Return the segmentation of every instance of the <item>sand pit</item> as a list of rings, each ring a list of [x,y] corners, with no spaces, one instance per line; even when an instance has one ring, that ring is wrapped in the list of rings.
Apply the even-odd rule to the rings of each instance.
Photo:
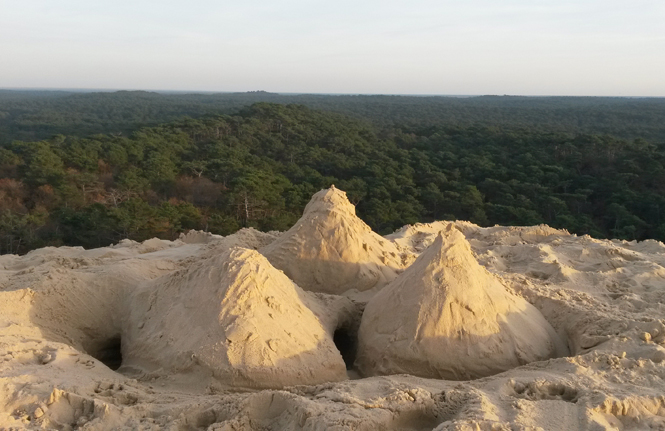
[[[124,241],[117,245],[91,250],[64,247],[37,250],[24,256],[0,256],[0,429],[164,430],[580,430],[665,430],[665,245],[655,241],[635,242],[595,240],[542,226],[482,228],[467,222],[440,222],[410,226],[382,239],[363,226],[339,191],[323,191],[313,200],[296,229],[280,235],[247,229],[226,237],[193,232],[175,241],[150,240],[143,243]],[[506,293],[532,304],[569,348],[567,356],[531,362],[488,377],[466,381],[421,377],[405,374],[359,378],[357,370],[345,370],[344,360],[353,362],[355,338],[364,303],[350,301],[347,296],[369,302],[367,313],[402,272],[405,277],[415,256],[428,254],[428,248],[449,225],[463,233],[476,262],[500,281]],[[276,254],[329,258],[321,264],[295,266],[281,274],[253,250],[259,249],[277,262]],[[327,283],[346,262],[357,258],[365,264],[340,273],[350,283],[357,274],[358,284]],[[337,293],[326,294],[300,291],[286,277],[300,268],[308,289]],[[456,376],[477,377],[476,356]],[[271,302],[281,308],[285,318],[270,324]],[[236,350],[228,348],[227,337],[247,340]],[[260,287],[250,288],[250,281],[258,275],[264,277]],[[270,339],[283,340],[286,351],[278,343],[270,349]],[[307,243],[305,231],[317,238]],[[492,320],[474,324],[486,327]]]

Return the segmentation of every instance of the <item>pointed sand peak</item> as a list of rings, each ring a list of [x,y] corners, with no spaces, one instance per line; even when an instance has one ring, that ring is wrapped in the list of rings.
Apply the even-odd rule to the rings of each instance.
[[[444,264],[451,264],[457,262],[479,267],[479,265],[473,256],[470,246],[464,235],[451,224],[442,231],[438,233],[435,240],[432,244],[423,254],[427,255],[431,254],[437,256],[440,261]]]
[[[420,376],[458,380],[484,377],[535,361],[565,354],[565,347],[553,329],[538,310],[522,298],[509,293],[500,280],[477,262],[464,235],[451,226],[439,234],[433,244],[404,272],[369,301],[363,315],[359,333],[359,347],[357,364],[364,375],[378,375],[408,373]]]
[[[274,242],[259,251],[276,267],[280,269],[305,290],[327,293],[340,294],[350,290],[365,291],[383,286],[395,278],[405,265],[402,254],[393,243],[374,233],[369,226],[356,216],[354,206],[349,202],[346,193],[334,187],[316,192],[306,207],[303,215],[293,227]]]
[[[172,373],[187,371],[199,371],[232,386],[277,388],[299,384],[315,384],[346,379],[346,366],[333,341],[332,330],[325,323],[333,320],[313,295],[303,291],[256,251],[243,248],[232,248],[223,253],[157,280],[143,290],[138,291],[132,300],[136,307],[122,341],[127,364],[148,371]],[[314,307],[320,315],[315,314]]]
[[[328,189],[324,189],[313,195],[310,201],[305,208],[303,216],[304,215],[315,213],[326,213],[331,211],[335,211],[349,214],[355,216],[355,207],[348,199],[345,192],[338,189],[333,185]]]

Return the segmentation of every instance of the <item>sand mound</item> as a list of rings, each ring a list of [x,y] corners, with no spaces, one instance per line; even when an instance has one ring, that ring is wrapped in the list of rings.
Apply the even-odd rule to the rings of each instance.
[[[191,267],[161,278],[137,292],[130,300],[134,308],[123,335],[124,366],[149,372],[168,373],[201,371],[230,386],[261,387],[279,387],[298,384],[312,384],[346,379],[346,366],[332,339],[333,328],[328,329],[323,325],[331,320],[317,317],[311,309],[322,312],[314,297],[303,291],[256,251],[242,248],[233,248],[220,255],[197,263]]]
[[[355,207],[348,201],[346,194],[333,186],[315,194],[305,209],[303,216],[292,228],[271,244],[260,250],[276,268],[283,270],[287,276],[304,289],[311,291],[339,294],[352,289],[363,291],[381,287],[393,280],[410,261],[410,255],[401,252],[395,245],[376,234],[355,214]]]
[[[450,224],[430,247],[399,277],[370,300],[364,312],[359,332],[359,347],[357,363],[362,373],[366,375],[407,373],[419,376],[457,380],[477,378],[494,374],[534,361],[550,358],[565,353],[562,342],[538,310],[524,300],[508,293],[498,279],[477,263],[464,236]]]

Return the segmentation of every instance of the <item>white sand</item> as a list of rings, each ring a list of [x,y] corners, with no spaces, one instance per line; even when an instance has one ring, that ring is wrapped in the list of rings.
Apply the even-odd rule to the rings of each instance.
[[[342,325],[352,334],[359,316],[342,296],[302,293],[283,279],[250,249],[261,249],[282,236],[246,230],[225,238],[195,233],[176,241],[123,242],[115,246],[86,251],[79,248],[46,248],[21,256],[0,256],[0,429],[158,430],[303,430],[665,430],[665,244],[655,242],[600,241],[541,226],[480,228],[468,222],[439,222],[409,227],[385,239],[364,233],[377,240],[371,250],[395,249],[406,255],[419,255],[449,223],[464,233],[477,262],[501,279],[505,290],[535,306],[569,347],[571,356],[533,362],[479,380],[457,381],[416,377],[404,374],[297,386],[291,367],[278,363],[256,374],[251,371],[261,360],[257,348],[262,340],[282,337],[295,348],[331,359],[330,380],[342,379],[340,358],[330,350],[329,334]],[[247,288],[247,300],[225,306],[221,271],[205,263],[226,261],[234,253],[238,274],[245,273],[245,259],[270,281],[261,288]],[[225,342],[227,315],[248,323],[237,334],[257,333],[257,338],[233,353],[205,349],[204,336]],[[122,337],[123,365],[116,373],[88,354],[101,356],[115,337]],[[354,287],[369,294],[396,278],[401,269],[398,262],[383,264],[392,269]],[[262,288],[270,292],[293,320],[282,319],[273,327],[264,323],[270,304],[261,302]],[[159,294],[153,309],[137,313],[146,304],[138,300],[155,289],[173,292],[180,302]],[[319,219],[334,218],[349,224],[349,209],[337,211],[334,201]],[[333,230],[320,230],[318,243],[334,243]],[[294,384],[277,389],[242,389],[239,385],[274,385]],[[189,367],[185,352],[199,352],[199,364]],[[303,359],[303,374],[321,365]],[[315,333],[323,340],[325,355],[314,344]],[[362,258],[378,266],[375,253]],[[236,368],[238,381],[225,378]],[[156,342],[159,329],[167,342]],[[152,358],[150,351],[170,354]],[[242,284],[229,281],[238,293]],[[228,358],[233,357],[233,366],[224,368]],[[207,293],[221,295],[208,302]],[[277,352],[265,355],[268,364]],[[344,245],[356,246],[347,236]],[[356,234],[356,228],[338,231]],[[323,288],[340,291],[342,285]],[[198,282],[186,284],[186,276]]]

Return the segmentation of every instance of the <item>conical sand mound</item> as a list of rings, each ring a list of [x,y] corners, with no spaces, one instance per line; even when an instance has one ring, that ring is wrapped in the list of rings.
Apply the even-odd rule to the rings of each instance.
[[[264,257],[254,250],[233,248],[220,255],[198,263],[190,268],[159,279],[132,298],[135,310],[123,335],[124,365],[150,372],[166,373],[203,371],[207,375],[211,375],[226,385],[249,387],[278,387],[300,384],[312,384],[347,379],[346,366],[332,339],[331,333],[334,328],[327,330],[309,307],[321,310],[315,299],[298,287],[281,272],[272,267]]]
[[[355,207],[348,201],[346,194],[334,187],[317,192],[306,207],[303,216],[293,227],[274,242],[260,250],[274,266],[282,270],[303,289],[318,292],[339,294],[352,289],[363,291],[384,286],[395,278],[407,262],[395,245],[376,234],[355,214]]]
[[[565,354],[565,348],[553,329],[537,309],[522,299],[507,292],[498,279],[477,263],[464,236],[450,224],[430,247],[402,274],[370,300],[364,312],[359,332],[359,351],[356,363],[364,375],[376,375],[406,373],[427,377],[461,380],[483,377],[507,370],[531,362]]]

